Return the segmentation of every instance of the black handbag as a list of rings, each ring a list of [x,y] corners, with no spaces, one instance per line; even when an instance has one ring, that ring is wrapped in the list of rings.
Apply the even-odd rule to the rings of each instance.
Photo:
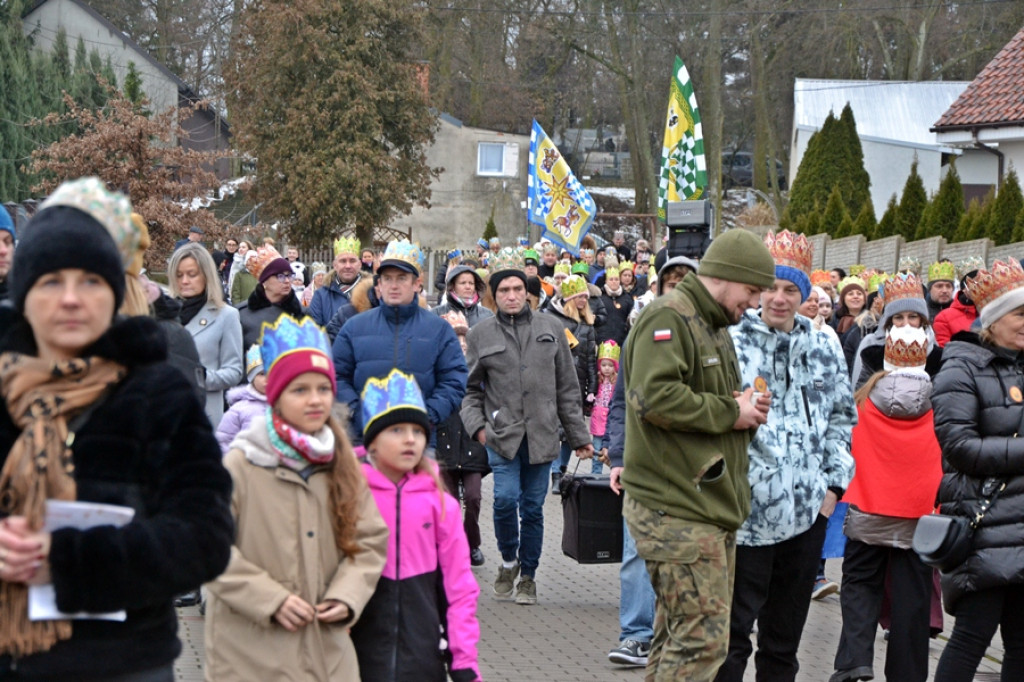
[[[1006,485],[1005,481],[990,478],[982,488],[983,492],[997,482],[999,485],[981,501],[978,512],[971,518],[941,514],[932,514],[919,518],[911,545],[924,563],[945,572],[949,572],[964,562],[973,548],[973,534]]]

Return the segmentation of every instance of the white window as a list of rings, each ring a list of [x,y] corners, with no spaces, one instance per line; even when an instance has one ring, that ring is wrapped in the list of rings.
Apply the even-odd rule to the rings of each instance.
[[[505,145],[500,143],[484,143],[482,142],[478,144],[478,157],[477,174],[483,176],[501,176],[506,175],[504,162],[505,156]]]

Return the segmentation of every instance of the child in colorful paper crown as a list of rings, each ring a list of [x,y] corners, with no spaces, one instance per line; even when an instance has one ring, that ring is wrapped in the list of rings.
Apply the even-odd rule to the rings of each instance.
[[[593,438],[594,451],[599,454],[592,463],[592,473],[601,473],[603,469],[603,463],[607,463],[608,457],[605,442],[608,415],[618,371],[621,348],[614,340],[607,340],[599,345],[597,353],[597,379],[598,383],[590,419],[590,432]]]
[[[227,453],[236,435],[246,429],[254,418],[265,413],[267,405],[266,390],[267,378],[263,368],[259,344],[252,344],[245,356],[246,385],[234,387],[227,392],[226,399],[229,406],[217,428],[216,436],[223,453]]]
[[[363,470],[378,505],[392,531],[384,573],[371,600],[352,632],[363,680],[445,680],[449,674],[456,682],[480,680],[477,656],[479,625],[475,614],[479,588],[470,568],[469,548],[463,526],[458,502],[444,491],[434,462],[424,457],[430,425],[422,395],[415,378],[394,368],[385,378],[369,378],[360,396],[367,453],[363,460]],[[447,641],[447,657],[438,656],[442,638]]]
[[[267,409],[234,439],[224,462],[234,481],[232,505],[237,531],[229,565],[220,577],[207,585],[209,593],[205,639],[208,678],[217,680],[286,679],[359,679],[360,672],[348,630],[371,598],[387,556],[388,531],[361,472],[343,427],[332,414],[335,389],[334,371],[323,332],[309,317],[300,322],[285,314],[272,325],[263,323],[260,351],[266,374]]]

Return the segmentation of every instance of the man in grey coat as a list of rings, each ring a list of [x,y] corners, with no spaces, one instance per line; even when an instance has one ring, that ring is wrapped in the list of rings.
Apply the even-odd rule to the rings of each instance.
[[[515,603],[522,605],[537,604],[535,574],[541,553],[543,534],[543,505],[545,501],[550,463],[559,454],[559,423],[581,460],[593,457],[591,438],[583,417],[580,390],[563,325],[550,316],[533,314],[526,302],[526,275],[512,263],[496,266],[488,280],[498,308],[498,314],[473,326],[467,337],[467,363],[470,369],[461,415],[467,433],[486,446],[494,480],[494,530],[503,561],[493,588],[497,597],[510,598],[515,587]],[[514,579],[522,573],[517,586]]]

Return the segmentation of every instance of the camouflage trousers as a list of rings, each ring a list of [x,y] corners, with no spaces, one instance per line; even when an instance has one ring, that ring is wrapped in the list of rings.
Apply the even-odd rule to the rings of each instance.
[[[728,652],[732,595],[735,560],[735,534],[716,526],[677,518],[653,511],[626,496],[622,513],[636,542],[637,552],[645,561],[656,596],[654,635],[645,676],[646,682],[665,682],[671,680],[712,681]]]

